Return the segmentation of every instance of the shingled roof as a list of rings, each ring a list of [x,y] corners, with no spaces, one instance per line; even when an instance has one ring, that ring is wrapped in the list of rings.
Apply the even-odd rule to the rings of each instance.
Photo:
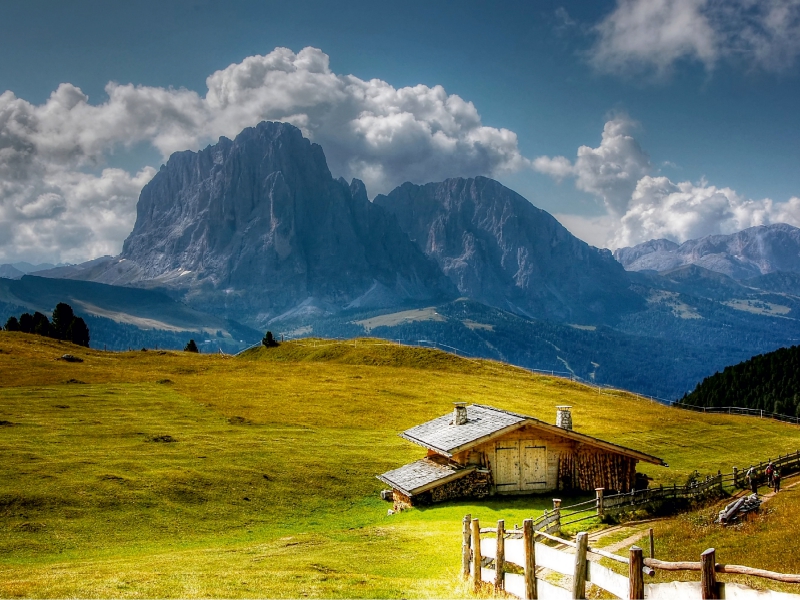
[[[425,458],[406,465],[378,476],[377,478],[393,488],[400,491],[408,496],[412,496],[443,484],[460,478],[475,470],[476,466],[461,467],[448,462],[440,461],[430,458]]]
[[[402,432],[399,436],[417,444],[448,456],[452,456],[453,451],[461,449],[465,445],[474,445],[481,442],[499,432],[506,432],[522,426],[528,417],[485,406],[474,404],[466,407],[467,415],[467,423],[460,425],[454,425],[452,412]]]
[[[530,416],[519,414],[489,406],[474,404],[466,407],[467,413],[467,422],[461,425],[454,425],[452,412],[409,429],[399,435],[400,437],[448,457],[520,428],[527,424],[582,443],[658,465],[665,465],[662,459],[656,457],[548,423]]]

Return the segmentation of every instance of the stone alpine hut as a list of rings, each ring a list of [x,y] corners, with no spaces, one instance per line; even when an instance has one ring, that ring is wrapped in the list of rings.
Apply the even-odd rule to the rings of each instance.
[[[573,431],[570,406],[559,406],[555,425],[531,417],[484,405],[456,403],[454,412],[406,430],[400,436],[427,449],[426,457],[377,477],[392,488],[395,508],[425,504],[461,497],[483,497],[494,494],[525,494],[562,490],[594,491],[597,487],[626,493],[634,489],[636,478],[636,464],[640,461],[667,466],[660,458]]]

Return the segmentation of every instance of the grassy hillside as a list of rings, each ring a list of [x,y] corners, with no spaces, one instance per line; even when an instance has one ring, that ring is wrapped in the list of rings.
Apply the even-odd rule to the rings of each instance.
[[[453,503],[391,516],[378,496],[381,485],[373,476],[422,456],[425,452],[395,435],[406,428],[449,411],[454,400],[486,403],[554,421],[556,404],[572,404],[576,430],[663,457],[671,467],[642,467],[658,482],[684,481],[691,471],[710,472],[800,448],[800,428],[776,422],[721,415],[703,415],[665,407],[627,394],[598,394],[598,390],[495,363],[469,361],[431,350],[403,348],[368,339],[336,344],[317,339],[285,344],[275,349],[257,348],[238,358],[163,352],[104,353],[24,334],[0,334],[0,596],[424,597],[457,595],[461,516],[469,512],[487,522],[502,518],[513,525],[551,505],[550,497]],[[82,364],[57,360],[65,351],[84,358]]]

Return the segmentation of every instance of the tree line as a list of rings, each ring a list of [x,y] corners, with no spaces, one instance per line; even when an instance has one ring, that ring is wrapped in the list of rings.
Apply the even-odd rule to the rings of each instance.
[[[90,333],[85,321],[80,317],[76,316],[71,306],[65,303],[59,303],[54,309],[50,319],[42,313],[37,311],[32,314],[26,312],[21,314],[19,318],[13,316],[9,317],[4,327],[5,331],[18,331],[24,333],[36,334],[56,339],[68,341],[80,346],[89,347]]]
[[[696,406],[719,407],[728,406],[757,409],[779,414],[800,417],[800,345],[787,348],[782,348],[772,352],[755,356],[748,360],[733,366],[728,366],[724,370],[704,379],[691,393],[685,395],[679,402]]]

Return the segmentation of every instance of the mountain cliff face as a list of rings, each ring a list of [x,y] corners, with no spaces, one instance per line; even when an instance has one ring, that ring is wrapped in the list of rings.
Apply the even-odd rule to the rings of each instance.
[[[377,196],[374,203],[397,216],[400,226],[428,256],[434,259],[463,295],[493,306],[525,315],[578,322],[601,322],[639,306],[642,301],[630,291],[626,274],[609,252],[592,247],[573,236],[549,214],[535,207],[521,196],[491,179],[478,177],[473,179],[458,178],[421,186],[405,183],[386,196]]]
[[[629,248],[622,248],[615,251],[614,256],[629,271],[653,270],[661,272],[692,264],[739,279],[745,279],[779,271],[800,273],[800,229],[786,224],[775,225],[752,227],[730,235],[715,235],[687,241],[680,245],[666,240],[654,240]]]
[[[234,140],[225,139],[199,152],[176,152],[142,191],[137,207],[137,220],[118,260],[92,278],[107,280],[111,272],[123,277],[117,283],[135,284],[149,281],[187,291],[187,299],[229,312],[238,309],[259,314],[262,320],[304,304],[308,310],[335,310],[353,303],[360,305],[398,304],[406,299],[432,299],[452,296],[454,287],[396,225],[395,219],[368,201],[362,182],[354,181],[351,185],[331,177],[321,147],[304,138],[298,129],[288,124],[264,122],[239,134]]]

